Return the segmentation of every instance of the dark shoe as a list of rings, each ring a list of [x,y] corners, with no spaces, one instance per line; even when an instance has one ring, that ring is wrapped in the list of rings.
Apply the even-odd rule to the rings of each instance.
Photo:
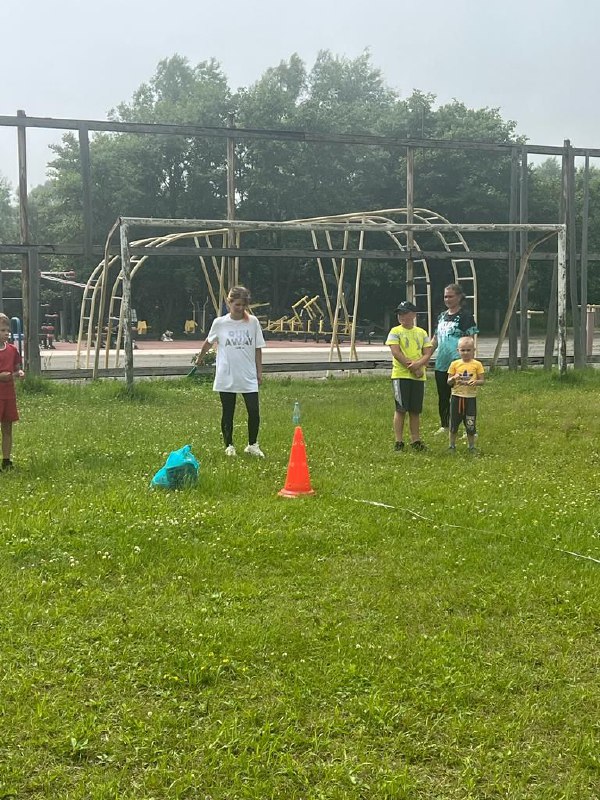
[[[9,459],[3,459],[2,462],[2,470],[10,470],[14,468],[13,462]]]
[[[426,450],[426,448],[424,444],[419,440],[416,441],[411,443],[411,448],[416,451],[422,451]]]
[[[405,447],[405,445],[403,441],[401,442],[396,442],[395,445],[394,450],[397,452],[403,451]]]

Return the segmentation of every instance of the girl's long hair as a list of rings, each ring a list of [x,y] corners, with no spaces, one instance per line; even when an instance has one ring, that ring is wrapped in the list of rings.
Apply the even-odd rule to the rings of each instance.
[[[240,285],[238,286],[233,286],[229,291],[227,298],[228,304],[236,300],[242,300],[244,303],[244,319],[247,320],[250,313],[250,304],[251,296],[250,291],[245,287]]]

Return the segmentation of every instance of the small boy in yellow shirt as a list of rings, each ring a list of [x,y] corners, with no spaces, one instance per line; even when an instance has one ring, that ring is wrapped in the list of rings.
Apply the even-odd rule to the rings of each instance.
[[[458,351],[461,358],[452,362],[448,370],[448,383],[451,387],[449,449],[454,453],[456,445],[456,438],[461,421],[465,426],[469,449],[472,453],[475,449],[476,421],[476,401],[477,387],[484,383],[484,368],[480,361],[474,358],[475,345],[473,337],[462,337],[458,343]]]

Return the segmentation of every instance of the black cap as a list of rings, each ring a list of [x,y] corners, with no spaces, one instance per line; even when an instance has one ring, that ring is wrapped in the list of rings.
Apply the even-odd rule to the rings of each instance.
[[[410,312],[417,312],[417,308],[412,302],[408,301],[403,301],[397,306],[396,311],[398,314],[402,314]]]

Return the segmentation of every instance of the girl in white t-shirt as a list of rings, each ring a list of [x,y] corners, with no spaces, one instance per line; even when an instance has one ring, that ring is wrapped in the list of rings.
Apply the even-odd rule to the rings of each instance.
[[[205,355],[216,342],[217,348],[216,371],[213,390],[219,392],[222,407],[221,428],[227,456],[236,456],[236,451],[233,442],[233,424],[237,393],[242,393],[248,415],[248,444],[243,451],[257,457],[265,457],[257,442],[260,421],[258,388],[262,380],[262,349],[265,345],[261,327],[256,317],[249,313],[250,292],[244,286],[236,286],[231,289],[227,298],[229,313],[214,320],[196,361],[199,366]]]

